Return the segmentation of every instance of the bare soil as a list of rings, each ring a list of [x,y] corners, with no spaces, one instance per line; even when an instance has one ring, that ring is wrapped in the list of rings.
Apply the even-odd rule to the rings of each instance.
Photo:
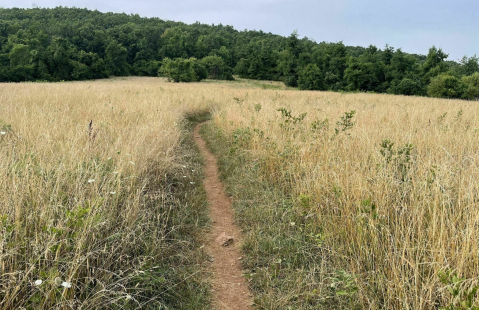
[[[211,233],[208,237],[207,251],[212,259],[211,266],[213,293],[213,305],[216,310],[240,310],[251,309],[252,299],[245,280],[242,276],[240,245],[241,243],[241,233],[234,221],[234,212],[231,206],[231,199],[226,195],[223,184],[220,182],[216,157],[207,149],[205,141],[200,137],[199,130],[202,124],[198,124],[194,131],[194,137],[197,144],[204,157],[204,167],[205,175],[204,186],[207,192],[207,197],[209,204],[211,221],[212,221]]]

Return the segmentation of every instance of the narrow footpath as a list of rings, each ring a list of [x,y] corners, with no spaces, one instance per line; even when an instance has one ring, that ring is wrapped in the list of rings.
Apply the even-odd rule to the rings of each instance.
[[[242,276],[242,271],[240,262],[241,255],[239,246],[241,242],[241,233],[234,221],[234,212],[232,208],[230,198],[226,195],[223,184],[220,182],[217,163],[215,156],[207,149],[205,141],[200,136],[199,131],[202,124],[199,124],[194,131],[194,138],[204,158],[204,169],[206,177],[204,181],[204,186],[207,192],[207,199],[209,204],[211,223],[212,221],[211,234],[208,239],[207,251],[212,259],[211,267],[213,292],[213,306],[215,310],[248,310],[252,308],[252,299],[245,280]]]

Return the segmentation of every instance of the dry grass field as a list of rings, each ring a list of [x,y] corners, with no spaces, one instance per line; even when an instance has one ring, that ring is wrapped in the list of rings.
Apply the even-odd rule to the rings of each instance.
[[[188,135],[184,125],[184,114],[210,110],[213,120],[204,134],[218,155],[226,184],[235,201],[239,225],[246,234],[244,265],[258,309],[433,309],[473,304],[479,272],[479,158],[478,105],[473,102],[368,94],[349,94],[284,90],[278,83],[239,81],[235,82],[176,84],[153,78],[132,78],[83,82],[48,84],[0,84],[0,309],[149,309],[157,309],[170,298],[174,309],[200,309],[200,306],[174,304],[180,297],[169,291],[186,291],[192,281],[206,286],[187,295],[207,310],[207,284],[202,284],[201,257],[195,237],[187,235],[190,230],[201,232],[205,224],[203,191],[200,187],[201,174],[195,150],[183,147]],[[168,274],[181,266],[195,266],[178,275]]]
[[[0,84],[0,231],[0,309],[17,309],[24,307],[30,309],[82,309],[158,308],[166,297],[162,289],[178,290],[177,285],[193,274],[175,275],[162,265],[163,260],[172,259],[168,264],[183,265],[191,246],[185,229],[193,229],[203,217],[195,214],[194,199],[178,197],[179,193],[195,193],[198,185],[189,183],[201,178],[190,165],[192,152],[182,149],[182,120],[186,111],[190,112],[209,107],[207,100],[197,100],[199,93],[186,91],[185,87],[166,83],[159,79],[125,79],[53,84]],[[181,299],[169,290],[172,299]]]
[[[292,309],[323,306],[327,308],[390,309],[434,309],[451,306],[455,309],[473,309],[479,273],[479,159],[478,104],[473,102],[384,95],[261,90],[238,94],[239,102],[223,106],[214,113],[214,130],[211,136],[217,136],[230,145],[227,152],[248,158],[261,181],[254,181],[252,186],[258,188],[266,181],[285,194],[286,200],[269,202],[266,195],[258,204],[272,206],[264,212],[266,217],[275,208],[281,208],[276,222],[270,222],[271,227],[293,219],[271,236],[271,242],[280,249],[267,266],[266,270],[279,262],[279,269],[295,266],[290,259],[308,243],[318,243],[317,258],[309,259],[309,275],[301,274],[310,281],[292,289],[283,281],[265,285],[273,296],[283,298],[270,298],[265,308]],[[291,256],[287,256],[287,239],[299,231]],[[257,245],[247,244],[251,253],[264,253]],[[309,306],[298,302],[297,298],[311,301]],[[256,236],[250,236],[251,242],[262,243]],[[282,294],[275,293],[279,286],[286,287]],[[304,262],[294,268],[306,267]],[[447,288],[454,290],[453,297]]]

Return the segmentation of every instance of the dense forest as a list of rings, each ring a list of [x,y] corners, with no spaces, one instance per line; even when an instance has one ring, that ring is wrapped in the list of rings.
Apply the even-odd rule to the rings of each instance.
[[[232,80],[234,74],[243,78],[284,81],[286,85],[305,90],[357,91],[452,98],[479,99],[479,65],[477,56],[465,57],[458,62],[447,61],[448,55],[439,48],[432,47],[426,56],[410,54],[386,45],[382,50],[372,45],[366,48],[346,46],[342,43],[316,42],[306,37],[300,38],[296,32],[287,37],[256,31],[238,31],[230,26],[195,23],[190,25],[156,18],[143,18],[137,15],[106,13],[84,9],[59,7],[52,9],[0,9],[0,82],[80,80],[132,75],[143,76],[164,76],[174,81],[196,81],[206,78]]]

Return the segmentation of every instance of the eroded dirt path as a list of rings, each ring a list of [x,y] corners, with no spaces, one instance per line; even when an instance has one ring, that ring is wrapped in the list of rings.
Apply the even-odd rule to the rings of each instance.
[[[199,124],[194,131],[194,137],[197,144],[204,157],[204,169],[206,177],[204,183],[210,208],[210,215],[212,223],[211,234],[208,239],[207,252],[213,259],[211,266],[213,293],[213,305],[216,310],[244,310],[251,309],[252,301],[246,282],[242,276],[242,271],[240,263],[241,254],[239,247],[241,240],[241,232],[234,223],[234,214],[231,204],[230,198],[226,195],[223,184],[220,182],[216,157],[207,149],[205,141],[200,137],[199,130],[202,124]]]

